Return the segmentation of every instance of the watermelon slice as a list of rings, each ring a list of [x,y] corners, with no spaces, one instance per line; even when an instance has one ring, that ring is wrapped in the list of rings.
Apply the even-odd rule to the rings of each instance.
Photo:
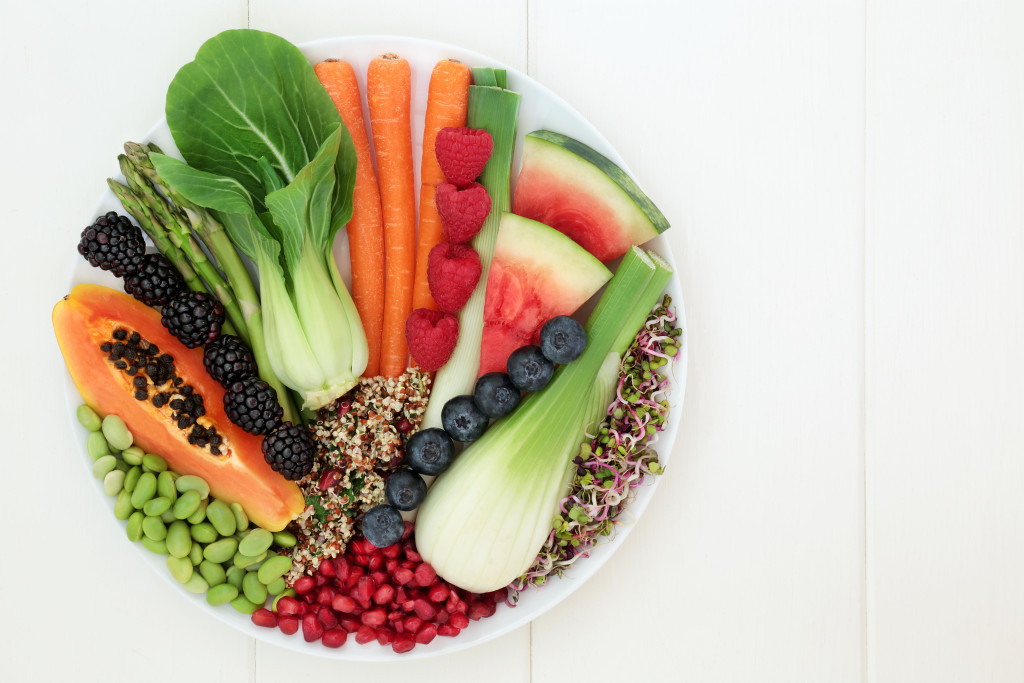
[[[600,260],[606,263],[624,254],[631,245],[644,243],[667,229],[669,224],[665,217],[629,176],[614,163],[585,144],[558,133],[542,130],[529,133],[525,139],[522,169],[518,178],[514,198],[513,213],[539,221],[564,233]]]
[[[495,249],[488,276],[484,307],[480,367],[480,375],[494,371],[505,371],[508,357],[515,349],[525,345],[538,343],[540,327],[550,318],[559,315],[571,315],[611,278],[612,273],[592,255],[561,233],[541,223],[505,212],[500,221]]]

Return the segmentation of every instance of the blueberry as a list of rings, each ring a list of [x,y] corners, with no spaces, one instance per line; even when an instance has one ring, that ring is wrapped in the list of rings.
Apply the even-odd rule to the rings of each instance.
[[[518,405],[520,401],[520,391],[511,380],[508,374],[501,372],[492,372],[485,374],[478,379],[475,385],[473,397],[478,407],[488,416],[494,418],[502,417],[512,412]]]
[[[405,462],[416,472],[430,476],[436,476],[442,473],[450,466],[455,454],[454,442],[447,432],[439,428],[429,428],[417,432],[411,436],[406,445]]]
[[[398,510],[407,511],[412,510],[419,506],[426,497],[427,487],[422,477],[411,470],[403,467],[391,473],[385,483],[385,496],[388,503]]]
[[[538,345],[526,345],[512,352],[507,362],[507,369],[510,379],[520,390],[530,392],[540,391],[550,380],[554,371],[554,364],[545,357]]]
[[[568,363],[578,358],[585,348],[587,339],[583,326],[578,322],[568,316],[561,315],[550,319],[542,326],[540,334],[540,345],[543,355],[554,363],[563,364]]]
[[[400,512],[392,506],[384,504],[379,504],[366,512],[362,521],[361,530],[367,541],[379,548],[387,547],[399,542],[404,534],[405,524]]]
[[[466,442],[477,440],[485,432],[489,421],[487,415],[480,410],[471,395],[460,395],[449,400],[442,409],[442,424],[446,432],[455,440]]]

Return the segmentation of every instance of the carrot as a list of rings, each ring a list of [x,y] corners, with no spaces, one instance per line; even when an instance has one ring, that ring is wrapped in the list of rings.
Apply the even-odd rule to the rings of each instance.
[[[421,179],[419,206],[419,223],[415,278],[413,289],[413,308],[437,308],[429,289],[427,278],[427,263],[430,250],[443,239],[442,228],[434,199],[436,186],[445,180],[435,155],[435,142],[438,132],[445,127],[461,127],[466,125],[469,86],[472,80],[472,71],[468,66],[452,58],[436,63],[430,78],[422,146]]]
[[[389,53],[374,58],[369,65],[367,76],[367,98],[377,166],[384,228],[385,260],[385,295],[380,373],[386,377],[397,377],[407,369],[408,352],[405,336],[405,323],[412,310],[412,294],[414,274],[416,215],[410,120],[411,74],[408,62],[397,55]]]
[[[331,97],[353,141],[357,157],[357,167],[352,216],[347,226],[352,276],[352,295],[366,334],[368,347],[368,361],[363,377],[373,377],[379,374],[385,297],[385,252],[380,195],[362,110],[362,102],[355,73],[351,65],[344,61],[329,59],[314,65],[316,75]]]

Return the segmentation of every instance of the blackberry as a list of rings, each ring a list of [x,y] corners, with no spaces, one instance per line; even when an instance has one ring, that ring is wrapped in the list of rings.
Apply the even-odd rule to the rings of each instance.
[[[263,440],[262,449],[265,459],[273,469],[289,480],[299,480],[311,471],[314,463],[315,453],[315,448],[312,437],[307,429],[285,421],[278,429],[269,435]]]
[[[251,434],[270,434],[281,422],[283,411],[275,391],[268,383],[254,377],[233,382],[225,394],[223,401],[226,414],[232,422]]]
[[[161,323],[188,348],[194,348],[211,342],[219,336],[221,326],[225,318],[224,306],[209,294],[184,290],[162,307]]]
[[[97,218],[94,223],[83,230],[77,249],[92,266],[111,271],[116,277],[122,277],[138,269],[142,262],[145,246],[141,229],[131,223],[128,218],[111,211]]]
[[[257,365],[251,352],[239,338],[233,335],[222,334],[215,340],[204,347],[204,365],[210,376],[227,389],[234,382],[257,375]]]
[[[140,267],[125,277],[124,290],[135,298],[150,306],[164,306],[184,288],[184,279],[169,260],[161,254],[155,253],[143,255]]]

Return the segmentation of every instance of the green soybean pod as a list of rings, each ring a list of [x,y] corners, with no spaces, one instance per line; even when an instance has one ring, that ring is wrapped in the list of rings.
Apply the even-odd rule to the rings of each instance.
[[[265,551],[258,556],[248,556],[238,552],[235,553],[232,560],[234,565],[243,569],[247,569],[263,561],[266,557],[267,553]]]
[[[275,555],[263,562],[257,572],[258,577],[261,582],[266,585],[280,578],[292,569],[292,561],[290,557],[282,555]]]
[[[278,532],[273,532],[273,538],[274,542],[278,547],[285,548],[294,547],[297,543],[297,539],[294,534],[287,531],[280,531]]]
[[[133,466],[138,466],[142,464],[143,450],[135,445],[122,451],[121,456],[127,463]]]
[[[267,592],[271,595],[278,596],[287,588],[287,585],[283,577],[282,577],[267,585]]]
[[[190,553],[192,546],[192,540],[189,526],[185,521],[179,520],[175,520],[171,525],[167,532],[166,541],[169,553],[173,556],[180,558],[186,558]]]
[[[144,469],[156,473],[160,473],[166,471],[168,467],[166,460],[160,456],[155,454],[148,453],[144,454],[142,464]]]
[[[243,580],[243,585],[242,589],[246,598],[252,602],[260,605],[264,604],[268,596],[268,590],[266,586],[259,581],[258,575],[251,573],[247,573]]]
[[[113,415],[108,415],[102,419],[101,427],[102,432],[108,443],[111,447],[121,451],[131,446],[133,441],[132,435],[123,421],[119,416]]]
[[[249,525],[249,521],[247,515],[241,505],[237,503],[231,503],[230,508],[236,520],[236,527],[238,531],[245,531]]]
[[[208,545],[204,549],[204,558],[213,562],[222,563],[226,562],[231,559],[237,550],[237,541],[233,538],[224,538]]]
[[[102,456],[93,463],[93,473],[96,478],[102,480],[105,478],[108,473],[115,470],[117,459],[115,456],[107,454]]]
[[[213,500],[208,505],[206,511],[206,515],[209,521],[221,536],[232,536],[236,531],[236,523],[234,515],[226,504],[219,500]]]
[[[203,560],[203,545],[195,541],[191,546],[188,557],[193,566],[198,566]]]
[[[198,524],[191,526],[190,532],[193,539],[200,543],[207,544],[216,541],[218,537],[218,533],[210,523],[203,522]]]
[[[123,489],[117,496],[114,507],[114,514],[116,519],[121,520],[127,520],[135,511],[130,500],[130,493]]]
[[[159,517],[146,516],[143,521],[143,533],[149,538],[155,541],[162,541],[166,539],[167,535],[167,527]]]
[[[284,597],[293,597],[297,594],[293,588],[287,588],[275,597],[272,603],[271,610],[277,612],[277,605],[280,599]]]
[[[173,577],[180,583],[184,584],[190,580],[194,572],[193,564],[186,558],[182,558],[171,555],[167,558],[166,563],[169,570]]]
[[[86,441],[86,447],[88,455],[94,462],[102,456],[110,454],[109,445],[101,432],[91,432]]]
[[[245,595],[241,595],[230,601],[231,606],[240,613],[250,615],[263,605],[262,603],[258,604],[251,602]]]
[[[223,583],[209,589],[206,595],[206,599],[209,604],[215,606],[223,604],[231,601],[238,597],[239,593],[238,589],[228,583]]]
[[[239,551],[243,554],[249,556],[257,556],[267,551],[273,542],[273,534],[265,529],[257,527],[249,532],[239,545]]]
[[[225,583],[227,580],[226,572],[221,564],[207,560],[203,560],[199,565],[199,571],[210,586],[213,586]]]
[[[178,519],[186,519],[196,511],[199,507],[201,502],[201,498],[198,492],[191,490],[182,493],[174,504],[173,509],[174,516]]]
[[[125,472],[117,469],[107,473],[103,479],[104,492],[109,496],[117,496],[122,490],[125,477]]]
[[[136,466],[131,468],[126,474],[124,485],[124,489],[130,493],[133,492],[142,473],[141,468]]]
[[[168,554],[167,546],[164,540],[155,540],[147,536],[143,536],[141,540],[143,546],[155,554],[166,555]]]
[[[101,418],[90,406],[83,404],[76,409],[76,418],[82,426],[91,432],[95,432],[101,429]]]
[[[149,472],[143,472],[139,477],[138,481],[132,493],[132,504],[137,509],[141,509],[147,501],[151,499],[156,493],[156,478],[154,474]]]
[[[184,588],[190,592],[198,594],[205,593],[209,589],[209,585],[199,573],[194,572],[191,578],[184,584]]]
[[[203,522],[206,518],[206,510],[208,506],[207,500],[201,498],[199,506],[192,514],[188,516],[187,520],[189,523],[194,525]]]
[[[248,573],[243,569],[236,566],[231,566],[227,571],[226,577],[228,583],[234,585],[237,589],[242,590],[244,578]]]
[[[146,515],[141,511],[135,511],[127,518],[126,533],[129,539],[133,542],[139,541],[143,536],[142,525]]]
[[[178,495],[173,474],[169,471],[159,472],[157,479],[157,495],[168,499],[172,505],[177,499]]]
[[[205,480],[195,475],[182,475],[176,479],[175,484],[179,493],[183,494],[190,490],[198,491],[201,497],[205,499],[209,496],[210,491],[209,486]]]

